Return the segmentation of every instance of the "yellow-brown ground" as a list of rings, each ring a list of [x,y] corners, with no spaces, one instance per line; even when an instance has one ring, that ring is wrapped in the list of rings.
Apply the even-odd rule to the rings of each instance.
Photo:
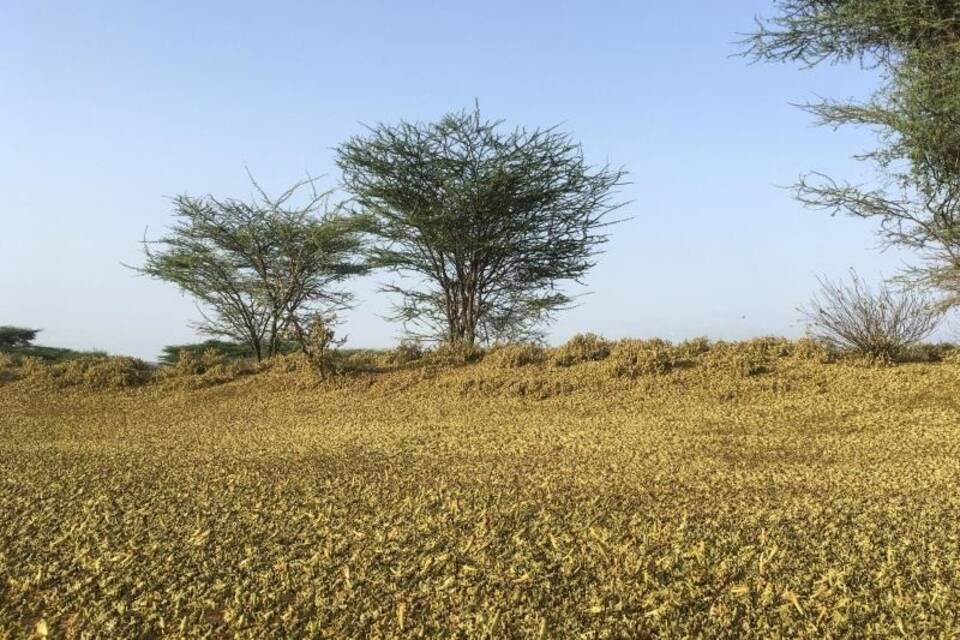
[[[42,385],[28,379],[0,383],[0,637],[273,637],[812,637],[957,637],[960,633],[960,364],[943,363],[874,368],[787,356],[745,372],[699,365],[616,378],[605,360],[562,368],[546,363],[513,368],[487,363],[437,371],[412,368],[314,388],[301,388],[294,373],[275,370],[200,389],[152,383],[123,391]]]

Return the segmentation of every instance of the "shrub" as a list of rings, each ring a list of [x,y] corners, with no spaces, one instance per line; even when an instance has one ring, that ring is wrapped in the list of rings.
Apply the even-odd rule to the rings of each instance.
[[[696,337],[694,338],[685,340],[677,344],[674,348],[674,355],[677,360],[689,361],[697,358],[709,352],[711,348],[711,344],[708,338],[704,337]]]
[[[13,355],[0,352],[0,384],[15,380],[19,378],[18,363],[18,359]]]
[[[950,343],[919,343],[911,346],[905,349],[901,355],[901,359],[914,362],[936,363],[949,359],[957,350],[957,346]]]
[[[228,362],[227,357],[215,349],[210,348],[198,354],[195,350],[179,350],[177,359],[173,365],[163,370],[164,377],[185,377],[202,375],[209,369]]]
[[[539,345],[528,343],[507,344],[494,348],[485,356],[484,361],[489,363],[496,367],[507,369],[519,368],[545,362],[547,358],[546,351]]]
[[[205,370],[196,383],[198,387],[213,386],[227,383],[251,372],[251,369],[240,362],[236,361],[228,361],[226,362],[214,365]]]
[[[420,343],[416,341],[405,339],[400,342],[397,346],[386,355],[386,362],[391,365],[402,366],[422,359],[424,355],[424,351]]]
[[[190,350],[182,350],[178,352],[178,357],[171,373],[181,376],[189,376],[202,374],[204,370],[204,366],[201,358],[194,352]]]
[[[611,372],[615,377],[626,378],[635,378],[647,375],[661,375],[670,372],[675,364],[674,350],[669,343],[661,340],[621,340],[613,345],[609,358]]]
[[[211,339],[203,342],[179,345],[171,345],[164,347],[158,361],[161,365],[176,366],[184,353],[189,353],[197,358],[201,357],[203,353],[212,349],[228,360],[253,358],[254,354],[247,345],[233,342]],[[296,348],[292,343],[283,343],[282,348],[286,352]]]
[[[793,352],[795,344],[785,338],[774,336],[762,336],[738,343],[735,348],[745,354],[763,360],[771,360],[779,358],[789,357]]]
[[[149,365],[137,358],[119,356],[102,358],[79,358],[54,366],[52,371],[58,384],[65,386],[79,385],[94,389],[117,389],[138,386],[148,382],[152,376],[152,370]]]
[[[715,343],[704,359],[705,369],[709,375],[731,375],[735,377],[750,377],[769,372],[773,368],[770,359],[771,355],[765,343],[754,341],[739,343],[733,343],[720,341]]]
[[[552,361],[556,366],[567,367],[586,362],[602,360],[609,356],[611,348],[610,342],[598,335],[591,333],[574,335],[568,342],[554,350]]]
[[[331,314],[316,313],[306,318],[306,322],[302,324],[297,318],[292,317],[292,326],[293,332],[302,353],[311,364],[321,380],[326,380],[328,375],[337,373],[337,368],[332,356],[332,352],[346,341],[346,337],[337,338],[333,327],[336,323],[336,317]]]
[[[390,366],[389,359],[393,351],[387,351],[371,349],[338,349],[329,354],[334,363],[334,368],[341,373],[381,370],[385,366]]]
[[[198,388],[217,385],[232,381],[241,376],[252,372],[254,368],[248,361],[235,359],[214,348],[209,348],[199,355],[193,350],[180,350],[176,364],[164,368],[161,373],[162,378],[187,387]]]
[[[922,295],[911,291],[897,292],[885,284],[875,292],[871,291],[855,272],[851,272],[851,281],[845,285],[821,279],[821,291],[803,311],[809,321],[811,332],[818,338],[835,348],[847,350],[876,361],[892,361],[901,357],[907,348],[918,343],[931,334],[942,317],[942,312]]]
[[[443,344],[425,354],[428,363],[440,365],[457,366],[479,362],[484,356],[484,351],[481,349],[462,342],[451,343]]]
[[[806,336],[795,341],[791,356],[800,360],[812,361],[824,364],[836,361],[836,351],[830,344],[822,340],[812,336]]]
[[[31,356],[21,358],[19,364],[21,373],[26,379],[37,380],[46,379],[51,377],[51,371],[52,367],[46,365],[42,358]]]
[[[955,364],[960,364],[960,348],[954,347],[954,348],[941,354],[941,361],[946,363]]]

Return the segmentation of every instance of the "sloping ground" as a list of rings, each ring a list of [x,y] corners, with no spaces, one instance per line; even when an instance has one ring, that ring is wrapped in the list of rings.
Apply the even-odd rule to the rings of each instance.
[[[45,631],[52,637],[652,637],[957,637],[960,628],[960,365],[946,363],[874,368],[789,358],[742,373],[700,366],[624,378],[610,376],[608,362],[499,369],[487,363],[448,370],[413,369],[304,389],[294,374],[275,369],[209,388],[175,388],[155,384],[119,391],[43,387],[23,378],[0,386],[0,636],[18,638]]]

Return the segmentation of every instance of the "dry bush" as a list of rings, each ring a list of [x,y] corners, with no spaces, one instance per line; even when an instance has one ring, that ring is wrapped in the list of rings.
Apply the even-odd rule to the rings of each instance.
[[[747,342],[741,343],[717,341],[703,359],[704,371],[706,375],[742,377],[750,377],[770,372],[773,367],[770,354],[764,342],[754,343]]]
[[[613,375],[619,378],[635,378],[647,375],[662,375],[670,372],[677,363],[675,349],[667,342],[660,340],[621,340],[613,344],[607,362]]]
[[[734,343],[736,349],[760,359],[769,360],[788,357],[793,354],[794,346],[794,342],[782,337],[774,336],[763,336],[740,342]]]
[[[248,362],[229,358],[215,349],[206,349],[199,358],[190,350],[180,350],[177,361],[174,365],[162,369],[158,377],[170,384],[192,388],[200,388],[224,384],[256,370],[255,366]]]
[[[386,354],[385,360],[388,365],[399,366],[403,366],[420,360],[424,357],[425,352],[422,346],[419,342],[411,340],[402,340],[397,346]]]
[[[822,340],[812,336],[806,336],[799,339],[793,343],[793,350],[791,355],[798,360],[816,362],[822,364],[828,364],[836,361],[837,355],[836,350],[828,343]]]
[[[320,381],[313,366],[305,355],[299,352],[274,357],[260,363],[258,370],[263,374],[275,379],[282,380],[284,386],[302,389],[316,387]]]
[[[912,362],[933,363],[948,361],[952,358],[957,351],[957,346],[950,343],[921,343],[906,347],[900,357],[901,360]]]
[[[237,361],[230,361],[211,366],[204,371],[198,378],[198,382],[199,386],[214,386],[228,383],[234,381],[240,377],[252,372],[252,369]]]
[[[692,361],[702,356],[710,351],[712,345],[709,339],[705,337],[695,337],[681,342],[674,346],[674,357],[680,361]]]
[[[330,357],[334,363],[334,367],[339,373],[344,374],[363,372],[374,372],[390,366],[388,359],[392,352],[388,352],[366,349],[356,350],[338,350],[331,352]]]
[[[835,283],[825,278],[820,279],[821,291],[803,311],[814,335],[836,349],[845,350],[878,362],[894,361],[902,357],[906,349],[920,342],[931,334],[943,316],[943,312],[924,296],[912,291],[896,291],[885,283],[874,293],[855,272],[851,272],[849,283]]]
[[[291,316],[293,335],[299,345],[301,352],[312,365],[315,371],[321,380],[326,380],[329,375],[339,373],[331,353],[346,341],[345,337],[337,338],[334,328],[337,318],[329,314],[318,313],[311,316],[303,323],[295,317]]]
[[[498,368],[507,369],[512,369],[545,363],[547,356],[546,350],[541,345],[526,343],[499,346],[491,350],[484,358],[484,362]]]
[[[553,364],[560,367],[567,367],[582,363],[603,360],[609,356],[611,349],[611,343],[599,335],[591,333],[582,333],[574,336],[563,345],[554,349],[551,354]]]
[[[178,357],[175,364],[163,370],[164,374],[174,377],[191,376],[201,375],[205,369],[201,358],[196,356],[193,351],[185,350],[178,351]]]
[[[81,386],[92,389],[120,389],[140,386],[150,381],[153,376],[153,369],[142,360],[124,356],[98,358],[78,358],[50,366],[49,371],[58,386]]]
[[[443,344],[426,352],[422,358],[425,364],[437,366],[459,366],[476,363],[482,360],[485,354],[483,349],[460,342],[449,344]]]
[[[11,354],[0,353],[0,384],[13,381],[19,379],[20,375],[18,367],[19,363],[17,358]]]
[[[20,359],[19,366],[20,372],[23,377],[29,380],[36,381],[44,381],[52,379],[52,366],[45,363],[42,358],[31,356]]]
[[[941,354],[941,362],[952,364],[960,364],[960,347],[954,347],[953,349],[946,351]]]

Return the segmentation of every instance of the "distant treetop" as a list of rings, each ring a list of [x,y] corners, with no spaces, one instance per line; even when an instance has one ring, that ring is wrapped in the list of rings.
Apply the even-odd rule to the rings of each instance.
[[[29,346],[41,330],[11,326],[0,326],[0,348],[7,348],[24,347]]]

